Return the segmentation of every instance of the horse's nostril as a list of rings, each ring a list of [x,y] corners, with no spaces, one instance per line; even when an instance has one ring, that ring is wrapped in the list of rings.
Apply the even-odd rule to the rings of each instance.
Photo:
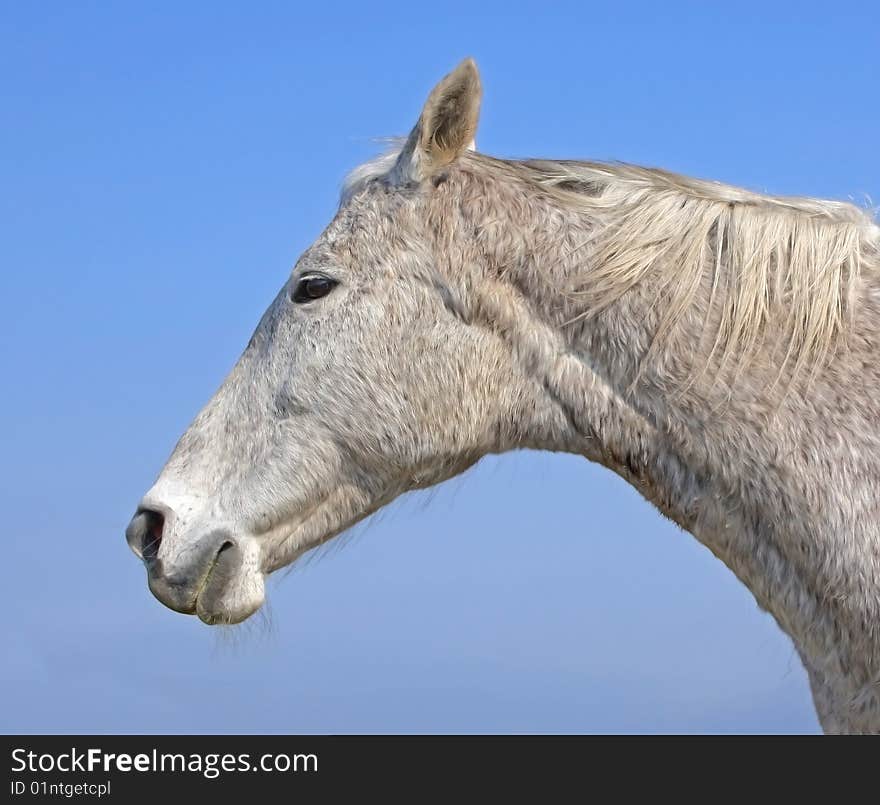
[[[141,549],[142,559],[149,560],[155,559],[158,553],[161,544],[164,525],[164,517],[161,513],[148,509],[142,509],[139,513],[145,520],[145,526],[142,538]]]
[[[227,539],[220,547],[217,554],[218,557],[226,551],[234,547],[235,547],[233,542]]]
[[[157,556],[162,539],[165,522],[165,516],[157,511],[140,506],[126,529],[126,539],[130,547],[139,558],[149,561],[154,560]]]

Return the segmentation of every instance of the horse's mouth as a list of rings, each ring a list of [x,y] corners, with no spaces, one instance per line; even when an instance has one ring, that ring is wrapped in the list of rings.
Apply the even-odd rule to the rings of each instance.
[[[259,550],[252,540],[224,539],[203,572],[169,575],[164,575],[161,559],[147,562],[149,587],[154,596],[164,605],[177,612],[196,616],[208,625],[239,623],[257,611],[264,602],[264,578],[259,566]]]
[[[303,554],[324,543],[372,512],[384,501],[371,501],[351,487],[342,486],[334,489],[294,514],[257,531],[232,524],[222,524],[206,530],[193,523],[181,533],[174,532],[180,522],[153,509],[156,504],[139,509],[127,530],[128,542],[147,567],[150,592],[163,604],[174,611],[195,616],[208,625],[240,623],[256,612],[265,601],[265,577],[276,570],[289,565]]]
[[[262,605],[265,599],[264,578],[259,568],[258,551],[255,547],[248,549],[248,544],[227,540],[220,547],[198,591],[195,601],[195,613],[202,622],[211,625],[240,623],[256,612]]]

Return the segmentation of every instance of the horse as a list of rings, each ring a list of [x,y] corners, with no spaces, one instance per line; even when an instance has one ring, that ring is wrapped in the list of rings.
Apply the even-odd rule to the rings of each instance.
[[[880,230],[871,212],[849,203],[769,195],[629,164],[491,157],[474,149],[482,92],[477,65],[468,58],[433,88],[409,136],[347,177],[335,218],[298,261],[229,375],[181,438],[126,529],[127,542],[146,566],[149,588],[164,605],[210,624],[240,623],[263,605],[265,578],[410,490],[429,487],[460,473],[486,455],[523,448],[576,453],[621,475],[663,514],[693,535],[731,569],[791,639],[806,669],[820,723],[826,732],[880,733]]]

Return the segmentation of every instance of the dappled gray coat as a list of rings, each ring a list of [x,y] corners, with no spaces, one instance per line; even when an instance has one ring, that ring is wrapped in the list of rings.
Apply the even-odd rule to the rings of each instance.
[[[433,90],[410,137],[395,151],[354,171],[346,185],[338,215],[297,264],[232,372],[183,437],[127,529],[128,540],[147,565],[150,588],[164,604],[210,623],[240,622],[263,604],[265,577],[410,489],[429,486],[461,472],[485,454],[525,447],[579,453],[614,470],[724,561],[791,637],[808,671],[821,724],[828,731],[880,732],[880,231],[870,215],[850,204],[768,196],[628,165],[495,159],[472,151],[481,94],[476,66],[468,59]]]

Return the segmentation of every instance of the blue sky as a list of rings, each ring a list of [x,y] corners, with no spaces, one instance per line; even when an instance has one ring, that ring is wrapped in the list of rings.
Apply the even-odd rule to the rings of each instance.
[[[880,198],[880,6],[872,3],[735,3],[495,4],[447,4],[4,3],[0,15],[0,285],[3,301],[0,497],[6,534],[0,576],[3,598],[0,729],[8,732],[817,731],[806,679],[790,643],[730,573],[690,536],[670,525],[621,480],[577,457],[522,453],[487,459],[464,477],[397,503],[375,521],[271,582],[269,616],[234,632],[214,630],[163,608],[148,594],[143,570],[124,544],[123,528],[178,437],[228,371],[297,257],[331,219],[344,173],[375,151],[374,137],[407,133],[433,83],[467,54],[477,58],[486,88],[478,147],[496,155],[618,159],[659,166],[768,191],[848,199]]]

